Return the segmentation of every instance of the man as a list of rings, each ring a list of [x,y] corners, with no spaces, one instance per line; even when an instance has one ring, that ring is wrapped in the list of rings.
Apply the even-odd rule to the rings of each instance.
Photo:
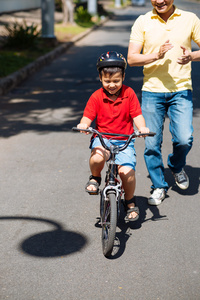
[[[142,111],[148,128],[156,133],[155,137],[146,138],[144,156],[146,164],[152,183],[152,193],[147,202],[151,205],[159,205],[165,197],[168,187],[164,177],[164,168],[161,151],[163,136],[163,126],[166,112],[170,121],[170,131],[172,135],[173,151],[168,157],[168,165],[174,175],[177,186],[182,189],[187,189],[189,185],[189,179],[184,169],[186,162],[186,157],[192,146],[193,139],[192,134],[193,130],[192,123],[193,106],[192,99],[191,64],[192,61],[200,61],[200,50],[191,52],[191,39],[200,47],[200,21],[195,14],[178,9],[174,4],[174,0],[151,0],[153,10],[145,14],[138,17],[133,26],[131,32],[128,53],[128,64],[131,66],[144,66],[144,80],[142,90]]]

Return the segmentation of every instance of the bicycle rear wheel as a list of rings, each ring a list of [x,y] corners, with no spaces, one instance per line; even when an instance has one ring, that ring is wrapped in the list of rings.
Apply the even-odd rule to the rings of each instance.
[[[113,248],[115,237],[117,222],[117,206],[116,195],[114,191],[110,191],[107,196],[108,196],[108,199],[103,199],[103,206],[104,206],[102,218],[102,247],[103,253],[105,257],[109,257],[111,255]]]

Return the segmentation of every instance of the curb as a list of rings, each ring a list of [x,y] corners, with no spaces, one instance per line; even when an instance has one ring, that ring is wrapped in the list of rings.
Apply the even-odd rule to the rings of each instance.
[[[40,57],[33,62],[24,67],[17,71],[7,76],[0,80],[0,95],[2,96],[6,94],[23,82],[25,80],[43,67],[47,65],[62,54],[77,42],[83,38],[91,32],[101,26],[110,19],[107,17],[102,21],[101,20],[100,24],[96,25],[82,33],[76,36],[69,42],[67,42],[58,47],[46,54]]]

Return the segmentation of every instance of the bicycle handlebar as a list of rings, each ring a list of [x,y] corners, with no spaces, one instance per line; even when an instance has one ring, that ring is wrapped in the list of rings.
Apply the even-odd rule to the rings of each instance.
[[[75,127],[73,127],[72,130],[75,131],[83,131],[91,133],[96,133],[99,138],[102,145],[106,150],[111,151],[111,150],[105,143],[103,139],[104,134],[105,135],[114,136],[126,137],[128,138],[125,143],[123,147],[118,148],[119,151],[124,151],[122,150],[126,149],[130,142],[132,138],[140,137],[153,136],[157,133],[152,132],[146,133],[140,133],[139,131],[135,131],[133,134],[129,135],[124,134],[108,133],[100,132],[97,130],[91,127],[90,127],[87,129],[82,129]]]

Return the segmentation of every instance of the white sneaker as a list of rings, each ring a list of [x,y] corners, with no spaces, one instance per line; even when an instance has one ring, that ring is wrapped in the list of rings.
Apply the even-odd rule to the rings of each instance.
[[[148,202],[149,205],[157,205],[161,204],[162,200],[164,200],[166,194],[164,188],[158,188],[154,189],[154,190],[151,196],[149,197]]]
[[[189,186],[189,179],[187,175],[184,170],[183,168],[181,171],[182,172],[177,173],[173,173],[175,179],[176,185],[180,188],[184,190],[188,188]]]

